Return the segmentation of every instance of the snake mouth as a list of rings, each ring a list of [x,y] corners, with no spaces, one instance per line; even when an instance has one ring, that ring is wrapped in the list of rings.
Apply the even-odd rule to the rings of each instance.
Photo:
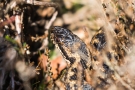
[[[56,37],[55,33],[56,31],[54,25],[53,27],[51,27],[50,32],[50,36],[51,42],[52,40],[55,45],[56,41]]]
[[[51,34],[50,35],[50,39],[54,42],[52,43],[56,44],[63,42],[61,41],[61,37],[58,37],[58,35],[57,31],[55,27],[52,27],[50,32]]]
[[[51,29],[50,34],[51,32],[51,40],[53,40],[53,42],[58,43],[62,43],[64,39],[66,36],[65,31],[64,33],[64,28],[63,28],[59,26],[53,26]]]

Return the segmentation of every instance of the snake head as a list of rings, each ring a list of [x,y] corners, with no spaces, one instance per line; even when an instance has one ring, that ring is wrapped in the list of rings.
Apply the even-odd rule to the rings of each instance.
[[[67,45],[72,44],[74,39],[72,35],[72,32],[70,30],[63,28],[59,26],[54,26],[53,28],[52,26],[51,33],[51,38],[54,42],[58,44],[63,43],[61,44]]]
[[[89,51],[86,45],[78,36],[74,34],[68,29],[63,28],[58,26],[56,26],[52,28],[51,31],[51,37],[54,43],[55,44],[56,44],[64,57],[67,59],[65,60],[69,60],[72,65],[75,61],[76,60],[80,60],[80,64],[81,63],[83,68],[88,68],[86,67],[90,65],[86,65],[90,63],[87,63],[89,59],[90,55]],[[79,58],[81,59],[76,59]]]

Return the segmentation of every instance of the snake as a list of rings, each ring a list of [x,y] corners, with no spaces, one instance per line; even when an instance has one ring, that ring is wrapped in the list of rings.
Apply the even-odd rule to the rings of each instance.
[[[93,90],[93,87],[85,81],[85,74],[84,72],[89,70],[93,63],[93,60],[96,61],[98,56],[94,55],[93,56],[90,50],[84,42],[83,40],[82,40],[70,30],[59,26],[53,26],[51,29],[51,39],[55,45],[60,51],[62,55],[67,62],[67,70],[64,76],[63,83],[64,81],[65,89],[68,90]],[[123,48],[122,49],[123,45],[128,45],[129,41],[129,40],[124,38],[127,36],[123,36],[125,35],[119,37],[120,32],[115,38],[117,39],[115,44],[115,41],[113,46],[112,51],[108,51],[106,52],[107,54],[108,60],[111,60],[113,55],[116,61],[117,60],[119,63],[125,55],[125,52]],[[106,46],[107,42],[105,33],[103,29],[101,29],[93,36],[90,42],[91,47],[95,49],[95,51],[100,53],[99,55],[103,55],[101,54],[103,50]],[[99,86],[103,85],[102,86],[107,84],[107,79],[109,76],[114,74],[113,72],[115,71],[111,70],[107,64],[103,62],[102,64],[102,68],[104,68],[104,72],[106,76],[106,78],[102,79],[104,78],[98,77],[98,78],[101,82]],[[126,44],[121,44],[124,43]],[[125,40],[127,41],[124,41]]]
[[[91,58],[90,52],[85,43],[76,35],[72,33],[69,29],[63,28],[59,26],[55,26],[51,28],[51,38],[53,42],[60,51],[62,55],[67,62],[68,63],[68,67],[67,74],[65,74],[64,79],[66,90],[91,90],[91,86],[86,83],[84,79],[84,70],[86,70],[90,68],[91,64],[91,60],[90,56]],[[78,69],[79,68],[81,69]]]

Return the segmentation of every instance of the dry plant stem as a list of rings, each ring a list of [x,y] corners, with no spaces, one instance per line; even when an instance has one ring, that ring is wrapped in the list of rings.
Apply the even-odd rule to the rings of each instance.
[[[51,26],[52,24],[55,20],[58,14],[58,11],[56,11],[53,15],[50,21],[49,22],[45,27],[45,29],[47,29],[48,30]],[[48,40],[47,35],[48,37],[48,31],[43,32],[45,33],[45,39],[43,41],[42,45],[39,50],[44,49],[44,46],[45,48],[48,44]]]
[[[47,62],[47,73],[50,78],[50,83],[51,85],[50,90],[52,90],[54,86],[53,77],[52,78],[53,72],[50,70],[52,69],[50,60],[49,59],[48,57]],[[49,55],[49,51],[47,51],[46,54]]]
[[[56,11],[53,15],[50,21],[49,22],[45,27],[45,29],[49,30],[48,29],[51,27],[52,24],[55,20],[58,14],[58,11]],[[42,45],[39,50],[45,49],[43,48],[46,47],[48,44],[48,40],[47,35],[48,37],[48,31],[45,31],[44,34],[45,38],[44,36],[45,40],[44,38]]]
[[[38,64],[38,67],[37,65],[36,70],[39,66],[39,64],[42,68],[42,66],[45,68],[47,68],[43,70],[46,72],[45,76],[44,76],[47,81],[49,84],[48,88],[49,90],[53,90],[54,84],[52,74],[53,76],[53,72],[50,70],[52,69],[50,59],[49,61],[48,55],[46,56],[47,58],[46,57],[47,62],[42,61],[45,59],[42,58]],[[42,64],[41,66],[42,63],[47,63],[43,65]],[[48,54],[49,52],[45,52]],[[41,55],[40,57],[42,57]]]
[[[42,5],[48,7],[53,7],[57,8],[59,6],[58,3],[50,2],[46,1],[42,1],[30,0],[22,0],[25,2],[29,4],[38,5]]]
[[[17,33],[16,37],[15,38],[15,39],[20,47],[21,53],[24,53],[24,51],[22,47],[21,39],[22,35],[21,37],[22,27],[22,23],[23,17],[23,13],[20,14],[22,15],[16,15],[15,18],[15,26]]]
[[[11,8],[15,7],[18,3],[25,3],[35,5],[42,5],[48,7],[53,7],[58,8],[59,7],[58,3],[45,1],[41,1],[31,0],[12,0],[10,4],[7,6],[5,14],[6,12],[7,14],[8,9]]]
[[[36,5],[42,5],[48,7],[56,7],[57,9],[58,5],[58,4],[53,2],[49,2],[45,1],[47,2],[43,1],[45,2],[39,1],[37,1],[33,0],[33,4]]]
[[[77,82],[76,82],[79,87],[81,86],[81,82],[83,77],[82,76],[83,71],[82,73],[83,69],[83,66],[82,68],[80,63],[79,62],[77,68],[79,69],[76,69],[80,72],[77,72],[77,78],[78,78]],[[78,88],[78,90],[81,90],[83,88]]]
[[[113,39],[112,40],[108,40],[108,39],[111,39],[110,34],[109,33],[107,33],[108,31],[107,30],[111,30],[112,33],[114,33],[115,36],[116,36],[113,30],[113,28],[111,26],[110,22],[106,19],[107,18],[104,10],[103,10],[103,13],[105,18],[104,20],[105,20],[105,23],[106,25],[110,25],[107,28],[105,28],[106,35],[108,43],[107,47],[109,47],[108,50],[111,50],[111,48],[109,46],[111,46],[112,43],[111,43],[113,41]],[[114,73],[116,77],[121,82],[122,85],[125,86],[128,90],[135,90],[132,87],[130,87],[130,85],[127,84],[121,78],[117,72],[117,70],[113,67],[113,65],[111,65],[111,62],[106,59],[105,59],[105,61],[107,63],[107,65],[109,65],[110,68],[111,68],[112,70],[114,70]],[[104,58],[105,58],[105,55],[104,55]],[[104,53],[105,54],[105,53]]]
[[[105,33],[108,44],[107,42],[107,49],[110,50],[111,50],[111,46],[113,41],[113,38],[112,37],[117,35],[115,33],[113,29],[113,28],[110,23],[107,19],[106,12],[102,9],[102,10],[104,17],[105,22],[104,22],[106,26],[105,29]],[[100,5],[101,8],[103,8],[103,7],[104,6]],[[100,3],[102,3],[101,1]],[[113,35],[114,36],[112,36],[112,35]]]
[[[15,38],[15,39],[19,45],[20,47],[21,45],[21,34],[20,36],[21,32],[21,16],[20,15],[16,15],[15,18],[15,26],[17,33],[16,37]]]
[[[129,86],[126,82],[125,83],[117,72],[116,67],[115,69],[116,65],[114,68],[113,66],[115,65],[112,65],[110,61],[109,62],[105,55],[105,52],[104,55],[105,61],[107,64],[114,72],[115,77],[119,80],[117,81],[120,81],[123,86],[124,86],[129,90],[134,90],[131,86],[130,88],[130,84]],[[117,67],[117,68],[118,68],[119,67]]]
[[[20,15],[16,15],[15,18],[15,23],[17,34],[21,34],[21,16]]]
[[[42,46],[38,49],[41,50],[45,49],[46,51],[46,48],[49,42],[48,41],[48,37],[46,37],[43,41]]]
[[[51,19],[47,25],[46,24],[45,29],[47,29],[48,30],[56,18],[58,14],[58,11],[56,11],[53,15]]]

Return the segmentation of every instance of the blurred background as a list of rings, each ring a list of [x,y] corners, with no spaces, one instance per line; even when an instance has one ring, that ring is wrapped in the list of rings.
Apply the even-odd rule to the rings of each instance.
[[[60,26],[66,28],[70,30],[84,41],[90,50],[92,56],[92,60],[95,60],[93,67],[94,67],[89,74],[86,81],[96,90],[135,90],[135,84],[134,80],[135,74],[134,72],[135,66],[134,56],[135,52],[134,42],[135,34],[135,0],[37,0],[39,1],[31,0],[0,0],[0,64],[0,89],[3,90],[59,90],[64,90],[64,86],[60,79],[67,65],[64,59],[58,50],[52,42],[50,38],[50,31],[52,26]],[[106,46],[97,44],[96,40],[102,41],[104,34],[98,36],[98,32],[101,30],[104,30],[106,39],[105,43],[107,42]],[[106,52],[108,53],[109,59],[106,60]],[[96,48],[103,48],[101,51]]]

